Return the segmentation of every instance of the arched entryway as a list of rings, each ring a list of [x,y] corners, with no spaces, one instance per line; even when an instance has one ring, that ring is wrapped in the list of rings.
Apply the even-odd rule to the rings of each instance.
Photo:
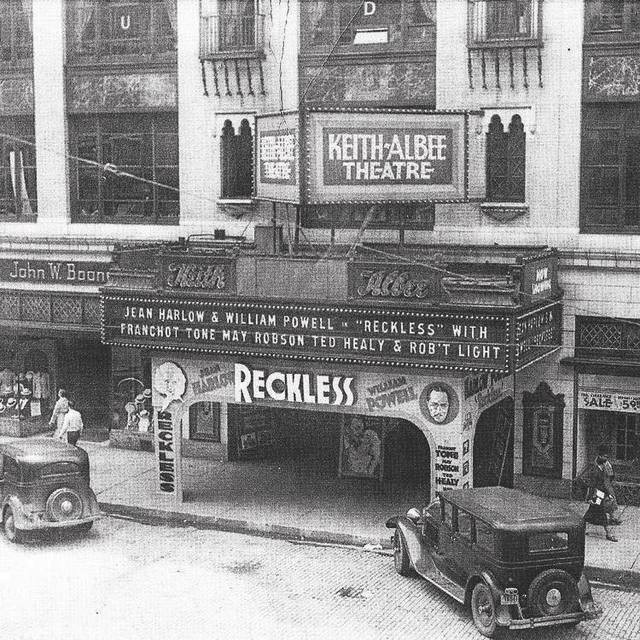
[[[383,477],[385,485],[389,488],[399,489],[403,488],[412,489],[419,488],[429,495],[430,491],[431,454],[427,439],[420,429],[407,420],[399,419],[391,421],[390,427],[386,434],[384,442],[384,458]]]
[[[498,486],[513,487],[514,442],[513,437],[514,415],[514,406],[513,399],[509,397],[485,410],[480,416],[476,426],[473,450],[473,487]]]

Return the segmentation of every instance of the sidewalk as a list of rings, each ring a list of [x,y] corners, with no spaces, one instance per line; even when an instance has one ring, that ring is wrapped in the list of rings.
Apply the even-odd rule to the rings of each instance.
[[[167,522],[328,543],[390,546],[390,531],[384,525],[388,517],[405,512],[411,506],[424,507],[424,499],[418,491],[410,492],[400,490],[387,494],[376,491],[365,481],[340,479],[326,468],[303,465],[299,462],[219,462],[208,460],[185,459],[183,465],[185,500],[181,505],[160,494],[156,487],[156,463],[153,453],[112,448],[108,443],[81,441],[80,445],[89,453],[91,464],[91,484],[104,511],[156,523]],[[640,589],[640,507],[621,507],[623,524],[614,530],[619,542],[606,541],[602,527],[587,525],[585,562],[588,576],[599,581],[631,586]],[[586,511],[586,504],[562,500],[565,506],[582,514]]]

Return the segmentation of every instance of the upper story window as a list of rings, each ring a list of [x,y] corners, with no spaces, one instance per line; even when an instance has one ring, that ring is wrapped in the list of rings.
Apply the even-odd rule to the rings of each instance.
[[[2,65],[14,65],[32,58],[32,0],[3,0],[0,4],[0,58]]]
[[[337,0],[333,2],[313,1],[301,3],[303,15],[301,20],[302,28],[301,36],[304,47],[329,46],[340,45],[347,46],[399,44],[418,41],[423,43],[430,39],[434,45],[436,15],[435,0],[379,0],[363,3],[358,0]]]
[[[73,222],[150,223],[177,223],[179,212],[178,144],[177,121],[175,114],[145,114],[122,114],[105,116],[79,117],[72,120],[72,155],[84,159],[76,161],[73,179]]]
[[[263,30],[264,16],[258,13],[257,0],[218,0],[215,4],[209,0],[205,0],[201,6],[201,29],[200,34],[201,58],[222,57],[234,57],[250,55],[260,55],[263,50]]]
[[[541,0],[469,0],[469,46],[485,47],[510,45],[521,46],[526,43],[539,45],[541,41]]]
[[[221,174],[221,199],[251,199],[253,187],[253,139],[251,127],[248,119],[244,118],[236,128],[231,120],[226,120],[221,133],[221,150],[220,154]]]
[[[585,106],[583,117],[581,184],[581,226],[585,231],[620,232],[640,233],[640,113],[634,105],[609,105]]]
[[[585,36],[598,40],[612,40],[632,38],[640,36],[640,4],[635,0],[587,0],[585,8]]]
[[[156,55],[176,51],[176,40],[177,0],[69,0],[67,27],[69,52],[71,58],[107,58],[111,57]]]
[[[36,169],[34,125],[33,118],[0,118],[0,222],[13,221],[33,221],[37,210],[36,187]]]
[[[518,203],[525,201],[526,153],[526,136],[522,120],[519,115],[513,115],[506,131],[499,115],[495,114],[491,119],[487,136],[486,155],[487,177],[487,202]]]

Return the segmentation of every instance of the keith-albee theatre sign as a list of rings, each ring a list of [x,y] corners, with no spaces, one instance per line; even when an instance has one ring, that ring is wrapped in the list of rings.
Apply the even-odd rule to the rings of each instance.
[[[102,324],[103,340],[106,344],[234,355],[273,356],[280,358],[372,365],[402,366],[473,371],[509,371],[514,367],[515,331],[527,339],[526,360],[530,362],[555,350],[560,343],[560,304],[552,305],[553,311],[535,319],[527,330],[512,313],[463,313],[342,307],[213,299],[203,300],[187,300],[172,296],[143,297],[139,295],[102,292]]]

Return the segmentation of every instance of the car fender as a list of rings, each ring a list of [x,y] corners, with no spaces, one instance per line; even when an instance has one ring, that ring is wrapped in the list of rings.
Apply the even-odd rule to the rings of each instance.
[[[413,568],[415,568],[416,562],[422,555],[423,551],[423,546],[421,534],[417,525],[408,518],[404,516],[398,516],[396,520],[396,527],[402,534],[406,543],[407,552]]]
[[[4,512],[7,505],[11,507],[14,517],[14,522],[17,529],[23,529],[28,527],[29,522],[22,503],[15,495],[10,495],[5,498],[2,505],[2,519],[4,519]]]
[[[503,591],[498,584],[494,576],[488,571],[482,571],[471,576],[467,582],[465,592],[465,605],[470,607],[471,601],[471,595],[476,584],[483,582],[490,590],[493,598],[497,624],[501,626],[507,626],[511,620],[512,616],[509,610],[509,605],[505,605],[501,604],[501,595]]]
[[[578,598],[581,609],[590,617],[595,617],[601,613],[602,613],[602,608],[594,602],[592,595],[590,584],[584,573],[583,572],[577,584],[578,594]]]

